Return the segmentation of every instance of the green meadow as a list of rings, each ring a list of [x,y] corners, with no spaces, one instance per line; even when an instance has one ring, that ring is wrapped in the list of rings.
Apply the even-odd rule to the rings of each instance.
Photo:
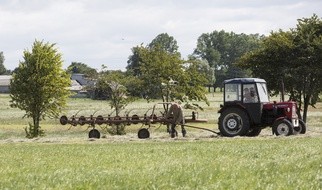
[[[322,189],[322,102],[318,103],[315,108],[311,108],[308,117],[308,132],[303,135],[281,137],[272,136],[270,128],[266,129],[257,137],[246,137],[224,138],[208,131],[187,128],[187,137],[182,137],[180,130],[177,138],[171,139],[166,132],[165,127],[158,124],[150,128],[151,138],[147,139],[137,139],[137,131],[143,125],[130,125],[126,127],[127,134],[122,136],[112,136],[104,132],[105,125],[96,127],[102,132],[102,139],[88,139],[88,126],[61,126],[58,119],[48,119],[42,122],[42,127],[45,131],[46,136],[34,139],[26,139],[24,129],[31,120],[23,118],[24,112],[10,107],[10,99],[8,95],[0,95],[0,189],[273,189]],[[96,101],[85,99],[70,99],[68,106],[63,114],[70,116],[74,114],[88,116],[92,114],[105,116],[113,113],[106,101]],[[208,124],[190,124],[197,126],[204,127],[217,131],[217,114],[222,98],[220,93],[209,94],[210,106],[203,105],[205,109],[198,114],[199,118],[208,119]],[[141,115],[150,112],[155,102],[148,103],[143,100],[139,100],[134,103],[130,104],[124,112]],[[185,115],[189,115],[190,111],[185,109]]]

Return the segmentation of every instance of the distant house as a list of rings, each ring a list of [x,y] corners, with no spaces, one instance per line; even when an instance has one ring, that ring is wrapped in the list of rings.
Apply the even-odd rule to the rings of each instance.
[[[70,91],[74,93],[73,97],[86,97],[90,96],[90,93],[85,90],[85,87],[90,86],[94,84],[92,81],[86,79],[84,74],[73,74],[71,77],[71,86],[69,87]],[[12,77],[11,75],[0,75],[0,93],[9,93],[10,91],[9,89],[10,85],[10,81]]]
[[[11,92],[9,91],[10,81],[12,77],[11,75],[0,75],[0,93],[7,93]]]
[[[75,80],[71,80],[71,85],[69,89],[73,92],[78,92],[83,90],[83,86],[78,82]]]
[[[69,87],[70,91],[74,93],[74,97],[86,97],[88,96],[88,92],[86,91],[85,87],[93,84],[91,81],[87,80],[86,79],[84,74],[73,74],[71,77],[71,86]],[[10,88],[9,90],[10,85],[10,81],[12,78],[12,76],[10,75],[0,75],[0,93],[10,93]]]
[[[72,73],[71,80],[75,80],[82,86],[86,86],[91,85],[91,81],[87,79],[86,78],[84,74],[74,73],[73,75]]]
[[[93,82],[87,79],[86,78],[84,74],[72,74],[71,79],[71,84],[70,91],[74,93],[73,97],[89,97],[90,95],[90,94],[86,88],[86,87],[94,85],[93,84]]]

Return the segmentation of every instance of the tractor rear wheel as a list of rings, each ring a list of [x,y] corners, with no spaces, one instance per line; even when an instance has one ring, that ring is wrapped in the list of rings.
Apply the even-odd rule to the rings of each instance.
[[[299,120],[299,126],[298,127],[294,127],[294,132],[293,133],[294,135],[301,134],[305,134],[306,132],[306,125],[303,120]]]
[[[279,120],[275,122],[274,123],[273,127],[273,131],[277,136],[281,135],[288,136],[293,134],[293,126],[291,122],[286,119],[281,119],[283,120]]]
[[[232,137],[240,135],[241,136],[246,135],[249,130],[249,119],[246,113],[246,112],[241,109],[237,108],[226,108],[221,114],[219,118],[219,128],[220,132],[223,136]]]

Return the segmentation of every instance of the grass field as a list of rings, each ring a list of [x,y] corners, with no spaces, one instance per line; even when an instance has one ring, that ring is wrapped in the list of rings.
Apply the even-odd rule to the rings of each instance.
[[[103,138],[95,140],[87,138],[88,131],[86,126],[72,128],[67,130],[69,126],[61,126],[57,119],[48,119],[42,123],[42,128],[47,132],[45,137],[34,139],[26,139],[24,129],[29,120],[22,117],[25,113],[17,109],[10,108],[9,103],[10,99],[8,95],[0,95],[0,189],[275,189],[322,189],[322,103],[317,104],[316,109],[311,107],[308,118],[308,132],[303,135],[284,137],[277,137],[272,135],[269,129],[263,131],[260,136],[253,138],[242,137],[228,138],[219,137],[209,132],[189,128],[187,137],[183,138],[180,133],[178,138],[171,139],[163,127],[156,126],[151,129],[151,138],[143,140],[137,138],[137,131],[140,125],[131,125],[126,128],[127,134],[123,136],[113,136],[107,135]],[[68,108],[64,111],[68,116],[77,113],[81,115],[89,115],[94,113],[104,115],[111,113],[107,102],[78,99],[70,99]],[[220,93],[209,94],[211,106],[205,108],[205,112],[199,112],[199,118],[206,118],[210,122],[200,125],[217,131],[217,111],[222,100]],[[154,105],[154,102],[150,103],[140,100],[128,106],[127,111],[141,115]],[[187,116],[191,111],[185,110]]]

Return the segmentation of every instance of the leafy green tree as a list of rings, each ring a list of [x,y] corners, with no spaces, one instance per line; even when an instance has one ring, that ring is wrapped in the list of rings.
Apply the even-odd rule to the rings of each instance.
[[[194,100],[207,102],[205,103],[209,106],[209,102],[206,96],[206,91],[204,87],[208,84],[214,80],[213,75],[212,69],[204,62],[199,60],[187,60],[189,61],[185,61],[184,66],[185,64],[184,71],[185,77],[181,79],[184,79],[180,81],[179,82],[179,87],[183,87],[178,89],[180,91],[179,92],[183,91],[182,97],[183,97],[189,101],[186,101],[183,99],[185,102],[189,102]],[[202,108],[196,104],[194,105],[202,109]]]
[[[142,94],[141,90],[143,87],[143,81],[138,77],[134,76],[130,73],[129,72],[125,72],[124,77],[121,82],[126,88],[130,96],[135,97],[143,97],[143,92]]]
[[[139,69],[143,72],[140,78],[143,83],[142,85],[143,87],[142,91],[143,91],[147,99],[155,99],[162,98],[163,102],[169,102],[175,99],[180,100],[186,102],[193,100],[203,100],[208,102],[205,96],[206,92],[204,86],[208,82],[206,77],[204,73],[200,72],[200,63],[195,61],[189,61],[187,62],[181,59],[179,54],[170,54],[162,49],[159,45],[151,49],[142,47],[140,49],[140,54],[142,62]]]
[[[215,72],[215,68],[210,67],[210,66],[207,61],[203,59],[199,59],[193,56],[189,56],[187,62],[190,63],[188,62],[192,63],[190,62],[196,63],[193,65],[197,65],[197,69],[199,74],[202,75],[203,79],[205,77],[207,81],[206,83],[209,89],[209,93],[212,86],[213,88],[216,81],[216,79],[214,73]]]
[[[127,96],[127,91],[126,87],[117,82],[113,81],[112,81],[108,83],[110,100],[109,100],[111,108],[113,109],[114,107],[116,115],[117,116],[119,116],[120,112],[127,106],[131,99]],[[125,124],[119,124],[117,125],[112,127],[109,131],[109,133],[114,134],[121,135],[126,134],[125,131]]]
[[[308,109],[309,106],[314,106],[316,103],[322,90],[322,62],[321,64],[322,56],[322,19],[315,14],[310,18],[298,19],[298,23],[296,29],[292,31],[294,38],[296,60],[295,61],[295,67],[294,71],[298,77],[294,83],[296,85],[291,92],[291,98],[296,99],[298,102],[300,107],[299,111],[303,107],[303,120],[306,121]]]
[[[150,49],[154,49],[156,48],[161,49],[169,54],[178,54],[176,55],[180,57],[180,53],[178,52],[178,48],[177,41],[173,38],[175,37],[170,36],[166,33],[161,33],[163,34],[160,34],[152,40],[152,41],[146,48]],[[128,63],[127,67],[127,71],[132,72],[135,76],[139,76],[142,74],[140,68],[140,64],[142,61],[139,53],[141,48],[143,45],[142,43],[141,46],[139,46],[132,48],[132,55],[130,55],[128,60],[127,63]]]
[[[277,32],[272,32],[271,35],[264,39],[260,48],[246,54],[240,59],[238,64],[244,68],[250,69],[254,76],[263,78],[267,80],[269,89],[272,91],[272,94],[276,94],[280,91],[282,82],[284,83],[285,89],[289,95],[290,99],[298,102],[298,112],[303,108],[303,113],[302,118],[306,122],[308,107],[313,106],[317,103],[319,93],[322,91],[322,75],[321,71],[322,45],[322,20],[315,15],[310,18],[299,19],[298,22],[297,27],[286,32],[280,30]],[[299,112],[298,116],[302,116]]]
[[[2,75],[6,73],[7,71],[3,63],[4,63],[5,58],[4,57],[3,52],[0,52],[0,75]]]
[[[135,84],[135,90],[140,90],[142,96],[148,100],[161,98],[165,102],[169,102],[175,99],[187,102],[193,100],[203,100],[209,103],[205,95],[207,93],[205,87],[209,82],[209,78],[213,79],[212,77],[208,77],[209,73],[207,69],[209,69],[204,61],[190,59],[186,61],[182,59],[178,49],[177,43],[175,39],[167,34],[160,34],[148,45],[144,48],[143,44],[132,49],[133,55],[129,57],[127,72],[129,74],[133,74],[133,76],[128,84]]]
[[[129,95],[129,92],[124,84],[127,84],[128,78],[123,71],[110,71],[109,72],[105,72],[101,73],[97,81],[95,89],[99,90],[99,97],[103,98],[108,100],[111,108],[116,110],[115,111],[115,116],[119,116],[121,111],[126,108],[126,106],[130,103],[134,101],[134,98]],[[117,124],[119,125],[114,125],[113,124],[111,128],[106,128],[107,132],[114,135],[121,135],[125,134],[125,124]]]
[[[82,74],[86,74],[84,75],[91,78],[96,78],[98,73],[97,72],[94,68],[92,68],[85,64],[80,62],[72,62],[71,65],[68,66],[67,71],[71,74],[78,73]]]
[[[117,82],[113,81],[109,82],[108,83],[110,98],[110,104],[111,108],[114,108],[117,116],[119,116],[120,113],[126,106],[130,101],[129,102],[128,93],[126,87]]]
[[[138,77],[134,76],[133,73],[129,72],[124,72],[120,70],[107,70],[103,68],[99,73],[94,86],[87,88],[90,90],[95,92],[93,97],[92,95],[93,100],[94,99],[110,99],[109,94],[109,87],[108,83],[112,81],[118,82],[124,86],[131,97],[139,97],[143,94],[141,92],[140,94],[141,87],[140,89],[141,83],[140,85],[141,82]],[[105,67],[104,64],[103,67]]]
[[[33,123],[28,125],[30,127],[25,129],[28,138],[32,138],[43,135],[43,131],[40,126],[40,121],[48,117],[58,117],[58,116],[62,109],[66,104],[66,100],[69,95],[70,77],[62,68],[62,57],[55,47],[55,44],[45,43],[42,41],[35,40],[31,51],[25,50],[23,57],[24,60],[19,63],[19,67],[14,72],[13,77],[10,83],[11,101],[11,106],[26,111],[25,117],[32,118]]]
[[[216,80],[215,86],[221,87],[223,80],[230,78],[239,77],[245,77],[248,73],[234,65],[237,59],[241,57],[245,53],[258,47],[259,42],[262,37],[257,34],[245,35],[247,34],[236,34],[232,32],[228,33],[223,30],[219,31],[215,31],[211,33],[205,33],[201,35],[198,39],[196,48],[194,51],[193,55],[199,58],[206,60],[209,64],[210,68],[213,68]]]
[[[141,62],[139,53],[140,47],[141,46],[136,46],[131,49],[132,51],[132,55],[130,55],[127,62],[128,64],[126,68],[127,70],[127,72],[131,73],[135,76],[139,76],[141,75],[140,66],[140,62]]]
[[[156,46],[160,46],[161,49],[171,54],[176,54],[180,53],[178,51],[179,46],[178,48],[177,41],[173,38],[175,37],[170,36],[166,33],[162,33],[152,40],[152,42],[148,45],[150,49],[151,48],[155,48]]]
[[[140,65],[140,69],[142,73],[140,78],[143,82],[144,89],[142,89],[148,99],[152,99],[163,98],[164,102],[168,101],[168,96],[164,96],[163,91],[164,85],[168,84],[170,80],[174,81],[178,81],[184,77],[183,65],[183,61],[175,54],[169,54],[165,51],[159,46],[155,46],[157,47],[151,48],[140,47],[140,56],[142,61]],[[175,97],[171,97],[172,100]]]

